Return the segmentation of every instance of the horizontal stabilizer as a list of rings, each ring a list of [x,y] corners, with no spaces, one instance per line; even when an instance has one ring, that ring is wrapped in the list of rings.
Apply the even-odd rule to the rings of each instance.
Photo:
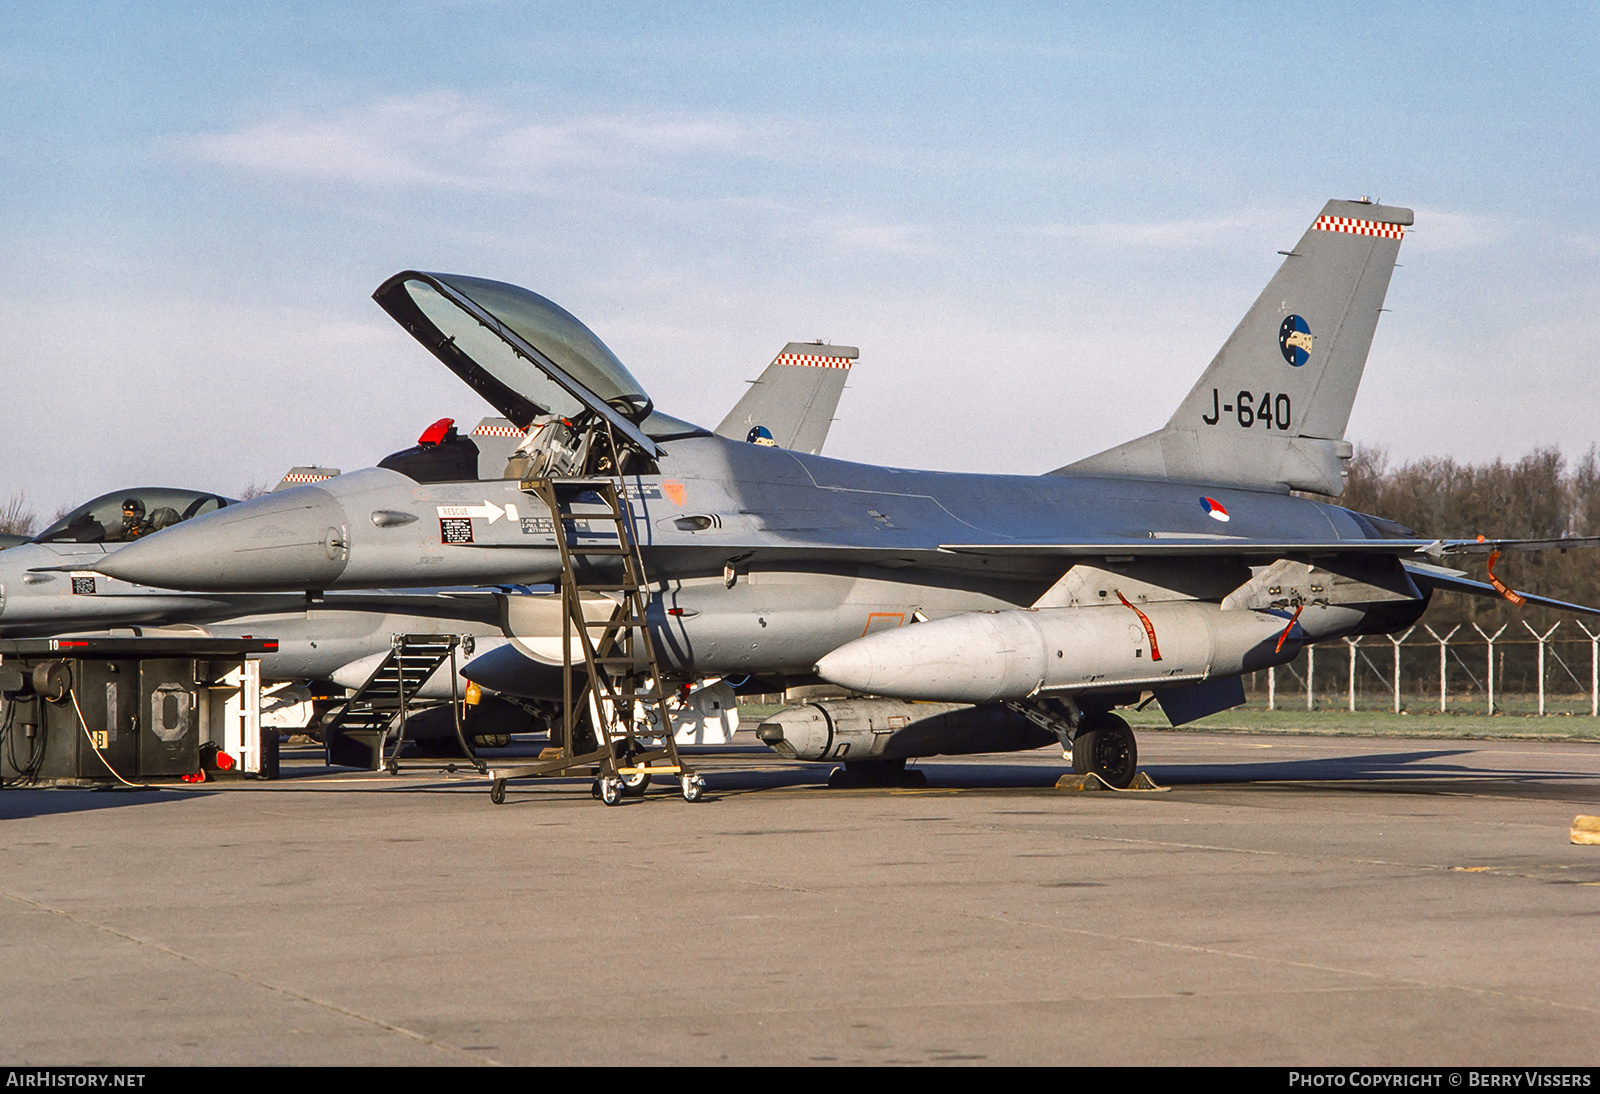
[[[1403,560],[1403,565],[1416,583],[1420,586],[1433,589],[1501,599],[1505,596],[1492,585],[1461,576],[1459,572]],[[1522,597],[1526,604],[1587,615],[1600,615],[1600,608],[1571,603],[1518,591],[1516,595]]]
[[[860,351],[854,347],[791,342],[779,353],[716,429],[715,434],[734,440],[765,443],[808,454],[819,454],[824,444],[849,372]]]
[[[1122,476],[1200,482],[1286,491],[1296,489],[1332,496],[1343,493],[1343,462],[1353,455],[1344,434],[1406,226],[1413,223],[1412,211],[1364,202],[1330,201],[1312,224],[1164,428],[1051,473],[1058,474]]]

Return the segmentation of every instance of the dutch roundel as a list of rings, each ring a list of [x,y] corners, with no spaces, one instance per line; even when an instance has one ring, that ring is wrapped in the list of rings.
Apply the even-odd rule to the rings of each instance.
[[[1228,522],[1231,518],[1225,507],[1215,499],[1208,497],[1201,497],[1201,506],[1211,518],[1221,522]]]

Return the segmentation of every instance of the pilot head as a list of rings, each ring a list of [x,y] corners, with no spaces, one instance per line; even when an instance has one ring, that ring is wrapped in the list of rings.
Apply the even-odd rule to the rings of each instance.
[[[747,436],[747,441],[754,444],[770,447],[776,447],[776,443],[769,429],[765,426],[757,425],[750,430]]]
[[[122,504],[123,526],[125,530],[133,531],[139,529],[145,518],[145,507],[141,500],[134,497],[128,497]]]

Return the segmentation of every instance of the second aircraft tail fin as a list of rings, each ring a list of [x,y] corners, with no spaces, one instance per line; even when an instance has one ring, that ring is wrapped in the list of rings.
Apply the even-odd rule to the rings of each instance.
[[[818,455],[826,439],[849,371],[860,351],[854,347],[792,342],[787,344],[715,430],[717,435],[732,439],[765,442],[796,451]]]
[[[1344,434],[1405,229],[1414,222],[1412,210],[1359,201],[1329,201],[1203,374],[1165,428],[1060,469],[1058,473],[1124,475],[1283,490],[1298,489],[1338,497],[1343,491],[1343,462],[1352,455]]]

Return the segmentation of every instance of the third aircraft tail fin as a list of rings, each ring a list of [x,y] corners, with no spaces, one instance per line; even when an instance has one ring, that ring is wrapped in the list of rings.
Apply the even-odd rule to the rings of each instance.
[[[298,466],[290,469],[285,475],[269,492],[276,492],[294,487],[318,483],[341,474],[340,469],[311,466]]]
[[[793,342],[787,344],[715,430],[716,434],[730,439],[762,442],[809,454],[819,453],[825,441],[849,371],[859,352],[855,347]]]
[[[1413,221],[1412,211],[1363,201],[1330,201],[1293,250],[1164,428],[1061,469],[1059,473],[1125,475],[1338,495],[1343,491],[1343,461],[1352,455],[1345,430],[1404,232]]]

